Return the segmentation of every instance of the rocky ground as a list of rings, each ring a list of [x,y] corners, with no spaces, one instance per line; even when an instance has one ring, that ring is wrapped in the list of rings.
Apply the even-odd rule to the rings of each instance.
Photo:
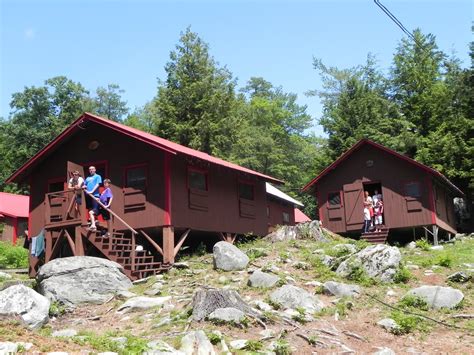
[[[286,231],[268,238],[237,244],[238,250],[220,243],[214,254],[195,255],[184,258],[168,273],[137,282],[127,291],[119,291],[107,297],[100,296],[99,304],[73,304],[80,298],[55,295],[53,277],[46,276],[36,287],[51,300],[47,317],[36,316],[25,320],[25,313],[6,311],[9,287],[0,292],[0,314],[6,314],[0,322],[0,351],[37,352],[99,353],[103,352],[165,354],[255,353],[298,354],[322,353],[435,354],[439,353],[470,354],[474,346],[474,307],[473,303],[474,237],[458,235],[454,242],[443,244],[442,250],[432,250],[428,243],[420,242],[403,247],[375,246],[320,233],[316,237],[306,230]],[[72,284],[69,291],[90,295],[74,282],[93,276],[80,275]],[[7,275],[0,274],[0,282],[11,283]],[[124,280],[119,280],[122,289],[130,287]]]

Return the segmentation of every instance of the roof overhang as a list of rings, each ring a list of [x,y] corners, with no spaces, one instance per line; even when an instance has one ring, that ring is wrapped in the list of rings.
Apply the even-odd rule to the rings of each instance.
[[[266,192],[271,195],[279,199],[286,201],[295,205],[303,207],[304,205],[300,202],[290,196],[286,194],[269,183],[267,181],[266,186]]]

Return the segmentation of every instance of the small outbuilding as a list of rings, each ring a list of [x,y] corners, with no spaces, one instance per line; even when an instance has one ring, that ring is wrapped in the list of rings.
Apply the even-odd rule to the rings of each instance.
[[[453,197],[460,197],[464,194],[440,172],[368,139],[362,139],[336,160],[305,186],[303,190],[312,192],[317,198],[319,209],[319,217],[325,227],[336,233],[351,235],[360,235],[364,222],[363,205],[365,190],[372,196],[377,193],[382,195],[384,205],[383,216],[384,230],[412,236],[419,232],[431,234],[437,243],[439,229],[449,234],[456,233],[454,206]]]
[[[303,204],[267,182],[266,185],[267,207],[268,231],[271,232],[277,225],[295,225],[296,221],[295,210],[299,207],[303,207]]]
[[[29,202],[29,196],[0,192],[0,223],[3,224],[3,229],[0,235],[0,240],[4,241],[8,241],[15,245],[19,236],[25,235],[25,232],[28,228]]]

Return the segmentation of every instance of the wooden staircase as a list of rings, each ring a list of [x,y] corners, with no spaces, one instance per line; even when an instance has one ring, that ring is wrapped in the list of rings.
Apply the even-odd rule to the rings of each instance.
[[[83,236],[107,258],[123,266],[125,274],[132,280],[140,279],[160,273],[171,268],[171,264],[167,264],[157,260],[156,256],[151,252],[147,250],[136,250],[136,237],[132,232],[130,236],[126,236],[125,233],[115,232],[109,237],[101,235],[101,231],[92,232],[83,227]]]
[[[362,233],[361,235],[361,239],[363,239],[373,244],[382,244],[386,242],[389,232],[389,228],[381,228],[379,232],[375,232]]]

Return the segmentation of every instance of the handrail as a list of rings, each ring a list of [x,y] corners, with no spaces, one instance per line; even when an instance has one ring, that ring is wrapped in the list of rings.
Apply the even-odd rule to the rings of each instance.
[[[109,208],[104,205],[100,200],[96,199],[96,197],[89,192],[85,190],[83,191],[92,198],[96,200],[99,205],[109,212],[123,224],[134,234],[138,234],[139,233],[128,224],[119,216]]]

